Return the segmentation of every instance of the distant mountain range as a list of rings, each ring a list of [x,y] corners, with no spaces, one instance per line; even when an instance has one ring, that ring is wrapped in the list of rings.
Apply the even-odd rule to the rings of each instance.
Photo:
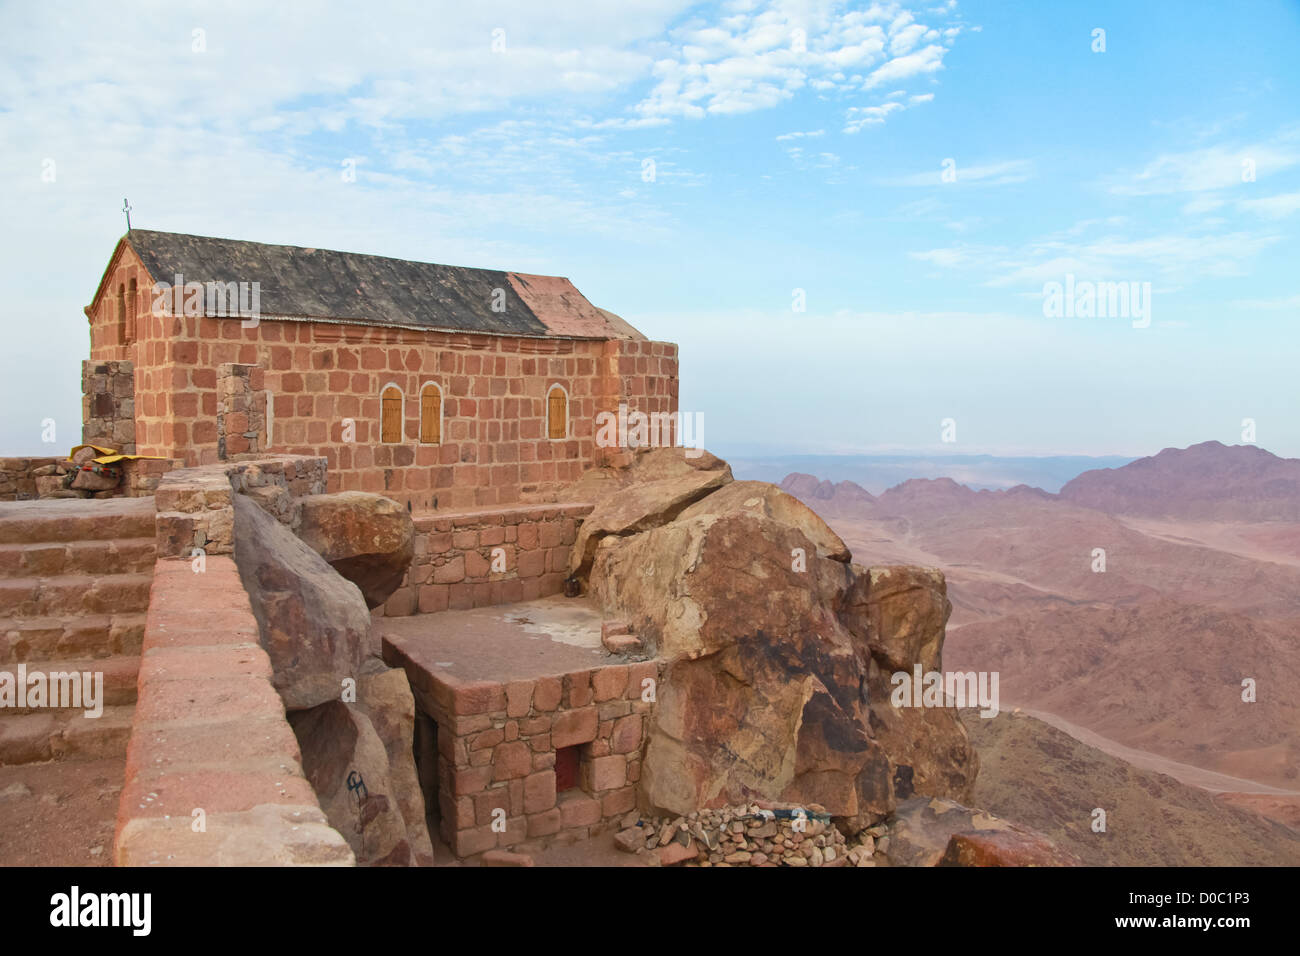
[[[999,488],[966,481],[948,474],[927,478],[913,476],[874,493],[859,482],[847,479],[835,481],[801,472],[787,473],[779,484],[799,498],[845,507],[878,500],[892,509],[914,504],[934,507],[976,501],[981,493],[1052,499],[1107,513],[1142,517],[1232,521],[1300,521],[1300,459],[1283,459],[1255,446],[1227,446],[1211,440],[1183,449],[1168,448],[1153,456],[1134,460],[1120,459],[1121,465],[1089,469],[1062,482],[1058,491],[1025,482]],[[1095,459],[991,459],[997,462],[1054,462],[1050,470],[1060,476],[1068,464]],[[929,462],[939,467],[941,459]]]
[[[832,482],[850,481],[875,495],[906,480],[947,477],[974,489],[1005,489],[1023,483],[1055,493],[1067,482],[1089,469],[1115,468],[1131,462],[1132,458],[1116,456],[1095,457],[1081,456],[1036,457],[885,455],[877,456],[855,455],[845,456],[823,455],[760,456],[727,454],[725,449],[713,449],[729,460],[736,478],[778,483],[790,472],[814,474]]]
[[[1260,795],[1240,803],[1295,816],[1295,800],[1264,797],[1271,789],[1300,793],[1300,460],[1281,458],[1256,447],[1208,442],[1107,468],[1092,468],[1065,481],[1057,493],[1029,485],[978,491],[948,476],[905,480],[877,493],[850,479],[829,480],[803,471],[786,475],[781,486],[822,514],[853,550],[853,560],[864,565],[903,563],[940,567],[945,573],[954,610],[943,655],[945,669],[999,671],[1003,706],[1018,705],[1055,716],[1129,749],[1258,783]],[[1254,682],[1255,701],[1243,700],[1244,682]]]
[[[1283,459],[1255,446],[1227,446],[1212,440],[1183,449],[1166,449],[1154,456],[1140,459],[1122,467],[1088,471],[1066,483],[1060,490],[1060,497],[1068,502],[1114,514],[1233,521],[1300,521],[1300,459]]]

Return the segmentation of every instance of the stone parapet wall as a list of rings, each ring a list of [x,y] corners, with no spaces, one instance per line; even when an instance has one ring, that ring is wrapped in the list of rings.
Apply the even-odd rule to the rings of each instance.
[[[384,605],[384,615],[397,616],[514,603],[562,593],[568,572],[570,551],[583,518],[593,510],[590,504],[557,504],[434,515],[415,515],[415,557],[402,584]]]
[[[123,478],[117,490],[124,497],[146,497],[154,494],[164,475],[181,467],[181,460],[157,459],[136,459],[122,462]]]
[[[0,459],[0,501],[30,500],[38,497],[37,477],[45,474],[64,459],[60,457],[43,457],[21,458],[8,457]]]
[[[613,665],[552,676],[506,682],[462,681],[444,673],[436,676],[407,659],[398,647],[384,640],[384,659],[390,666],[405,667],[419,709],[437,724],[437,769],[441,835],[458,858],[471,857],[496,848],[538,849],[552,842],[581,839],[617,827],[623,816],[637,807],[642,757],[653,701],[642,700],[646,681],[659,682],[659,663],[652,661]],[[579,759],[577,786],[557,793],[556,750],[578,747]]]
[[[279,456],[175,470],[163,476],[155,492],[158,553],[160,557],[189,557],[193,548],[200,548],[208,555],[233,554],[233,494],[244,493],[254,498],[281,521],[291,524],[293,517],[292,500],[301,496],[325,493],[328,478],[326,459],[304,456]]]
[[[354,855],[342,835],[330,827],[302,767],[298,742],[286,719],[282,699],[271,684],[272,664],[259,642],[258,627],[232,558],[208,555],[198,572],[191,561],[173,559],[157,561],[144,633],[138,691],[112,854],[118,866],[354,865]]]

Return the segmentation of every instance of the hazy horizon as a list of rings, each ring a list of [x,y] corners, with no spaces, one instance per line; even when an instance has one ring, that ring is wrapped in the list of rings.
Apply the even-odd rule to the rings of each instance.
[[[307,18],[290,8],[257,10],[259,29],[249,32],[245,6],[160,5],[121,56],[102,39],[121,33],[121,13],[107,6],[10,5],[0,10],[0,132],[8,230],[0,242],[9,309],[0,447],[12,455],[42,452],[42,421],[54,419],[61,450],[80,438],[80,361],[88,356],[85,307],[124,228],[124,196],[136,227],[565,276],[593,303],[621,315],[651,338],[681,345],[681,410],[705,415],[707,445],[749,444],[788,434],[824,453],[892,447],[1005,454],[1139,455],[1207,440],[1254,441],[1285,456],[1300,455],[1292,380],[1300,339],[1294,265],[1300,258],[1299,5],[1264,1],[1228,16],[1213,4],[1097,2],[1084,9],[965,0],[913,2],[630,0],[616,5],[503,3],[413,9],[327,4]],[[1130,316],[1054,308],[1051,287],[1101,289],[1123,287]]]

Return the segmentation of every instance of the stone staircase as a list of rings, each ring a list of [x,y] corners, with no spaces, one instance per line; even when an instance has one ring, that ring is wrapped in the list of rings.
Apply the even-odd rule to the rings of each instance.
[[[97,719],[85,716],[85,708],[17,707],[16,700],[0,705],[0,766],[51,760],[124,756],[130,735],[143,635],[155,560],[155,509],[152,497],[102,500],[59,500],[0,503],[0,676],[0,694],[11,680],[15,688],[21,664],[26,672],[103,673],[103,713]]]

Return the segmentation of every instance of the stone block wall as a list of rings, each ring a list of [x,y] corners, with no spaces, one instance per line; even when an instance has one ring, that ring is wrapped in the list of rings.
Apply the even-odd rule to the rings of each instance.
[[[83,414],[82,442],[112,448],[125,454],[136,454],[136,444],[134,362],[126,360],[99,361],[91,360],[82,362]]]
[[[163,475],[155,491],[157,547],[159,557],[189,557],[193,548],[202,548],[207,555],[233,554],[233,494],[244,493],[258,500],[263,507],[287,524],[293,517],[292,499],[325,492],[328,479],[325,459],[302,456],[279,456],[176,470]]]
[[[644,681],[659,681],[659,664],[654,661],[611,665],[590,670],[502,683],[461,681],[442,672],[438,677],[408,661],[397,647],[385,640],[383,648],[386,663],[405,668],[419,709],[437,724],[437,783],[441,835],[458,857],[471,857],[496,848],[536,849],[556,840],[578,840],[618,826],[621,817],[637,807],[641,764],[653,701],[642,700]],[[577,786],[557,793],[556,750],[578,747],[579,767]]]
[[[384,615],[397,616],[513,603],[563,593],[570,554],[581,521],[593,508],[588,504],[568,504],[477,511],[445,515],[415,515],[415,556],[403,582],[384,606]]]
[[[255,366],[224,362],[217,370],[217,429],[218,457],[223,461],[238,455],[257,455],[265,452],[268,438],[267,403],[263,370]]]
[[[283,702],[271,682],[272,664],[259,642],[258,626],[231,557],[209,557],[201,574],[186,559],[157,561],[145,626],[136,703],[114,838],[113,859],[117,866],[203,866],[354,865],[354,855],[343,837],[330,826],[303,771],[298,742],[286,719]]]
[[[141,497],[154,495],[164,475],[181,467],[181,461],[166,459],[138,459],[123,462],[123,478],[117,490],[124,497]]]
[[[0,501],[30,500],[38,497],[37,476],[43,475],[64,459],[58,458],[0,458]]]
[[[679,369],[676,345],[668,343],[646,341],[618,340],[605,343],[603,386],[606,390],[600,406],[616,413],[621,402],[627,403],[628,411],[639,411],[652,416],[659,414],[667,415],[678,412],[678,379]],[[630,461],[630,450],[619,446],[597,448],[597,464],[626,466]],[[674,427],[669,444],[676,443],[679,434]],[[635,400],[629,400],[627,396],[635,396]]]

